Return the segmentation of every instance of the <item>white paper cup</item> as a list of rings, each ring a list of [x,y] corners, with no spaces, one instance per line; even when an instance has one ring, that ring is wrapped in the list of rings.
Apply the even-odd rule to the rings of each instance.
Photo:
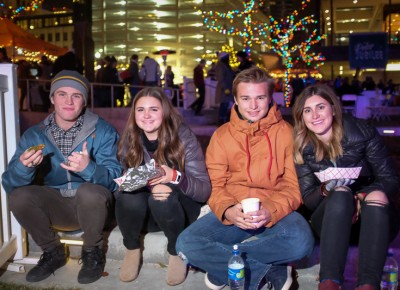
[[[251,212],[255,211],[258,211],[260,207],[260,199],[258,198],[245,198],[247,199],[243,199],[241,202],[244,214],[245,213]]]

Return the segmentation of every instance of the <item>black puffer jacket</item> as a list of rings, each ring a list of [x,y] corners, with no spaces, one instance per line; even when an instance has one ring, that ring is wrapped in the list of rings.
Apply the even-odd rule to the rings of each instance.
[[[367,121],[354,118],[351,116],[343,116],[344,136],[342,143],[344,153],[342,157],[336,160],[336,167],[362,167],[360,175],[356,182],[350,186],[353,192],[358,192],[369,193],[375,190],[381,190],[385,192],[391,202],[397,200],[399,182],[399,178],[393,162],[389,156],[383,140],[375,128],[370,125]],[[296,170],[304,203],[307,208],[312,211],[315,210],[324,197],[321,194],[321,183],[313,172],[318,172],[326,169],[335,166],[330,160],[326,159],[316,162],[314,148],[311,144],[306,146],[303,154],[304,164],[300,165],[296,165]]]

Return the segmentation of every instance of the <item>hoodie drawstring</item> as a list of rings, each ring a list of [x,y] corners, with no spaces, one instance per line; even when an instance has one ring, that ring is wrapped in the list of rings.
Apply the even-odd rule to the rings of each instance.
[[[249,149],[249,144],[248,135],[246,135],[246,146],[247,162],[247,172],[249,177],[252,183],[252,179],[250,171],[250,161],[251,157]]]
[[[271,174],[272,162],[273,157],[272,152],[272,147],[270,139],[267,133],[265,133],[265,134],[267,141],[269,149],[270,158],[269,159],[268,174],[269,179],[271,178]]]

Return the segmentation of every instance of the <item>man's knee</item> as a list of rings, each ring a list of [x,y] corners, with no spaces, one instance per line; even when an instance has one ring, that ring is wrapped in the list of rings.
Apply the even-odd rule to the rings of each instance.
[[[12,212],[17,212],[15,211],[23,210],[25,211],[27,207],[31,207],[31,201],[33,197],[37,197],[26,187],[20,187],[15,189],[14,189],[9,196],[9,207]]]
[[[193,246],[193,237],[185,230],[178,236],[175,247],[177,253],[185,263],[188,263],[190,258],[189,257],[190,253],[191,253],[195,252],[189,247]]]
[[[112,193],[106,188],[100,185],[89,183],[85,183],[78,187],[76,194],[77,202],[83,204],[87,205],[94,204],[108,204],[112,198]]]
[[[286,230],[290,231],[290,238],[287,239],[293,252],[293,256],[294,256],[300,259],[311,254],[313,250],[315,242],[314,235],[308,222],[299,214],[293,212],[293,222],[291,228]]]

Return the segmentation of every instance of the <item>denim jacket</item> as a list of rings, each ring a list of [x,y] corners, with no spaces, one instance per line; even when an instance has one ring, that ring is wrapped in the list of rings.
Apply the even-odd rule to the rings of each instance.
[[[115,128],[100,117],[86,109],[84,116],[84,122],[81,130],[76,137],[72,146],[71,153],[74,151],[81,151],[83,143],[87,140],[87,149],[90,156],[90,161],[87,167],[81,172],[71,172],[62,168],[59,163],[67,161],[57,146],[55,141],[49,128],[49,116],[38,124],[28,129],[22,136],[19,142],[15,153],[8,165],[7,169],[2,175],[2,185],[7,193],[11,193],[15,188],[32,184],[38,182],[48,187],[60,189],[64,196],[73,196],[77,188],[83,183],[87,182],[101,185],[112,191],[116,189],[117,185],[113,179],[122,175],[122,169],[116,157],[117,148],[117,144],[119,136]],[[22,164],[19,159],[21,154],[28,148],[40,144],[45,144],[43,151],[44,158],[41,164],[36,167],[27,167]]]

